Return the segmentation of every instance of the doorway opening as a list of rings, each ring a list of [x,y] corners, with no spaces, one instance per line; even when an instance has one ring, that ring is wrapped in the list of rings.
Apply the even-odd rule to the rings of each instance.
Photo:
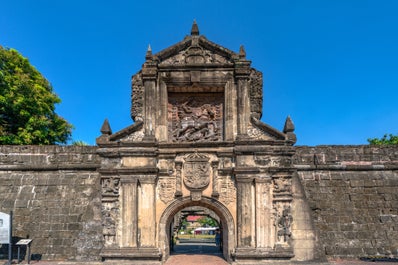
[[[161,247],[164,261],[166,261],[170,255],[177,255],[181,254],[190,255],[215,255],[221,257],[227,261],[231,261],[231,257],[235,244],[235,225],[231,214],[227,208],[220,202],[212,198],[202,197],[200,201],[192,201],[190,197],[186,197],[175,200],[168,206],[161,217],[160,226],[159,242]]]
[[[201,206],[191,206],[183,209],[176,214],[170,224],[170,232],[171,236],[170,247],[170,254],[202,254],[222,256],[222,227],[219,216],[211,210]]]

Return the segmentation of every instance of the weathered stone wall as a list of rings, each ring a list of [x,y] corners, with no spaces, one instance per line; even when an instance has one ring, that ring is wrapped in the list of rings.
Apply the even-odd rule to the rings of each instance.
[[[21,238],[33,238],[32,253],[41,254],[43,259],[60,259],[93,260],[99,259],[99,254],[103,244],[101,220],[101,200],[99,175],[96,171],[100,164],[100,160],[96,153],[98,147],[52,146],[0,146],[0,211],[8,213],[11,209],[14,214],[14,236]],[[398,244],[398,147],[340,146],[319,146],[317,147],[296,147],[294,163],[312,213],[312,217],[323,249],[328,256],[350,257],[397,254]]]
[[[66,259],[89,260],[98,259],[100,250],[102,246],[102,238],[100,192],[99,176],[95,169],[99,166],[99,160],[96,154],[97,147],[51,146],[0,146],[0,211],[8,213],[12,209],[14,217],[13,236],[19,238],[33,238],[31,253],[42,255],[42,259]]]
[[[364,256],[398,254],[398,147],[386,147],[378,148],[367,146],[319,146],[317,147],[296,147],[295,165],[298,170],[298,174],[305,191],[312,213],[314,222],[326,255],[330,256],[351,257],[359,257]]]

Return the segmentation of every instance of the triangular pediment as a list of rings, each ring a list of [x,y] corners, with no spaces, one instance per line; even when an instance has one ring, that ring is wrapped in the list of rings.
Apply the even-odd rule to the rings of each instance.
[[[160,66],[179,66],[206,65],[233,66],[234,62],[239,56],[238,54],[230,50],[208,40],[203,36],[187,36],[184,40],[169,47],[153,55],[158,61]]]

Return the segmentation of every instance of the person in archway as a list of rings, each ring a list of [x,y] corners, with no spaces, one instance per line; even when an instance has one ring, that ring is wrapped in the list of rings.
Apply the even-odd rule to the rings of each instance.
[[[221,245],[221,236],[220,229],[216,229],[215,234],[215,242],[217,247],[220,247]]]

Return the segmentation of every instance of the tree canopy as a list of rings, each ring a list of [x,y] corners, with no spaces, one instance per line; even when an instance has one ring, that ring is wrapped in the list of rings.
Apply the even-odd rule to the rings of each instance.
[[[398,145],[398,135],[389,134],[385,134],[382,138],[369,138],[368,140],[369,144],[374,145]]]
[[[36,144],[40,145],[65,143],[71,138],[72,125],[55,113],[55,104],[60,103],[60,98],[53,91],[51,84],[19,52],[14,49],[7,49],[0,46],[0,144]]]

